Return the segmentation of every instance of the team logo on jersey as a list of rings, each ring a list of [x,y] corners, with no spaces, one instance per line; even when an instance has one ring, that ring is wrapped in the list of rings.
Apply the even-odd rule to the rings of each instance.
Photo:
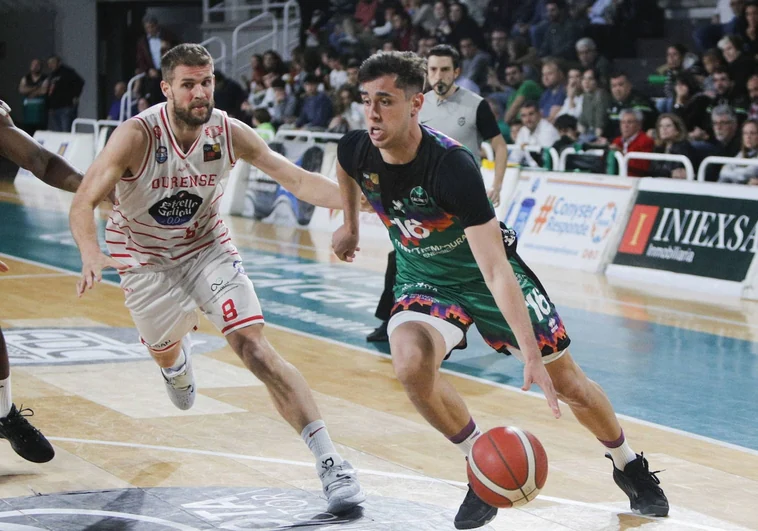
[[[213,139],[219,136],[223,133],[223,129],[222,126],[214,125],[210,126],[207,126],[204,131],[205,131],[205,135]]]
[[[183,190],[176,194],[162,199],[149,208],[149,214],[161,225],[175,226],[184,224],[190,221],[199,209],[203,201],[201,197]]]
[[[363,173],[365,184],[367,189],[373,190],[375,186],[379,184],[379,177],[377,173]]]
[[[220,160],[222,155],[221,151],[221,147],[219,143],[213,144],[203,144],[203,158],[204,162]]]
[[[462,127],[465,125],[466,121],[465,117],[463,116],[458,118],[458,125]]]
[[[155,159],[158,164],[162,164],[166,162],[168,158],[168,152],[166,147],[164,146],[160,146],[156,149],[155,154]]]
[[[157,125],[153,127],[153,132],[156,138],[159,139],[161,138],[162,134],[161,128]]]
[[[411,190],[410,195],[410,200],[414,205],[419,206],[426,206],[429,202],[429,198],[427,192],[420,186],[416,186]]]

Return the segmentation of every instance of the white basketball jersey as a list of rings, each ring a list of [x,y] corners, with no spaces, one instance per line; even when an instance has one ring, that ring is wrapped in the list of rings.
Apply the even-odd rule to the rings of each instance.
[[[112,257],[135,268],[148,266],[152,269],[163,269],[177,265],[211,245],[224,246],[232,255],[237,253],[230,239],[229,232],[218,213],[219,201],[224,192],[221,183],[235,162],[228,119],[225,112],[213,109],[210,120],[202,128],[198,138],[186,153],[182,151],[170,128],[166,103],[153,106],[133,118],[145,129],[149,138],[147,151],[137,175],[123,177],[116,185],[116,203],[106,228],[106,242]]]

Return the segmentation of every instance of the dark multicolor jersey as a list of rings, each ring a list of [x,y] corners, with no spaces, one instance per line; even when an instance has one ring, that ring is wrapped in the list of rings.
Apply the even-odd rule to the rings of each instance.
[[[508,348],[517,348],[515,337],[505,321],[485,283],[467,240],[465,229],[489,222],[496,215],[487,197],[481,174],[472,154],[458,142],[428,127],[421,126],[422,139],[415,159],[407,164],[395,165],[385,163],[378,149],[372,144],[367,131],[352,131],[339,140],[338,159],[343,169],[359,184],[362,191],[387,228],[397,254],[396,303],[392,313],[410,310],[428,314],[451,322],[466,332],[474,321],[487,343],[498,351],[507,353]],[[510,262],[524,293],[543,355],[548,355],[567,348],[569,341],[564,326],[538,280],[517,255],[515,232],[501,224],[503,239]]]

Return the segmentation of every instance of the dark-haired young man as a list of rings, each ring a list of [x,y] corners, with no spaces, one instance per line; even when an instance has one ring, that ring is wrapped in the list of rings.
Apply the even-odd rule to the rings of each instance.
[[[161,89],[168,101],[150,108],[120,125],[88,170],[71,206],[70,219],[72,232],[82,256],[82,274],[77,286],[79,297],[101,279],[101,270],[109,267],[119,270],[127,304],[141,339],[158,365],[169,397],[176,407],[185,410],[192,407],[196,392],[188,335],[197,326],[197,308],[220,330],[249,370],[265,384],[279,413],[298,432],[313,453],[330,512],[343,512],[366,500],[353,467],[337,453],[306,381],[294,366],[283,359],[264,338],[262,308],[218,210],[223,189],[218,185],[238,158],[256,166],[301,199],[327,208],[341,208],[338,185],[324,176],[303,170],[272,150],[249,126],[214,108],[213,60],[207,50],[198,44],[180,44],[163,55]],[[110,257],[99,249],[93,209],[114,186],[116,201],[106,231]]]
[[[439,373],[440,363],[456,348],[466,347],[466,330],[475,322],[485,341],[497,351],[524,359],[524,390],[536,383],[544,392],[555,417],[560,417],[558,397],[568,404],[579,421],[605,445],[614,464],[613,478],[629,497],[632,509],[647,515],[667,515],[668,503],[645,459],[631,450],[605,393],[581,371],[568,352],[569,338],[560,317],[539,281],[515,252],[515,234],[497,222],[473,155],[454,140],[418,123],[423,103],[424,65],[415,54],[393,52],[376,54],[363,63],[359,75],[368,130],[350,132],[339,141],[337,173],[345,209],[345,224],[333,234],[333,250],[340,259],[352,262],[359,242],[358,211],[361,190],[387,227],[397,253],[396,301],[388,328],[394,370],[415,407],[427,421],[467,455],[480,432],[460,395]],[[470,488],[454,520],[458,530],[484,526],[498,511],[482,502]]]

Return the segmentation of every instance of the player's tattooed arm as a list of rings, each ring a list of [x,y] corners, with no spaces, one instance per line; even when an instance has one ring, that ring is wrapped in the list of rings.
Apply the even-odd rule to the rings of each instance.
[[[498,220],[492,217],[487,223],[466,227],[465,233],[475,259],[481,271],[487,286],[503,316],[512,329],[526,361],[524,372],[524,384],[522,389],[528,390],[532,383],[538,385],[543,391],[555,417],[560,418],[557,396],[550,377],[542,362],[540,349],[537,344],[522,290],[505,253]]]
[[[304,170],[270,148],[251,127],[235,119],[229,119],[231,129],[234,152],[237,157],[257,167],[300,199],[314,205],[334,209],[342,209],[342,204],[338,185],[330,179],[320,174]]]
[[[38,178],[47,184],[65,191],[76,192],[82,180],[82,174],[74,168],[62,157],[47,150],[24,131],[15,126],[9,114],[10,110],[6,103],[0,100],[0,156],[4,156],[16,164],[32,173]]]
[[[81,253],[82,263],[82,275],[77,285],[77,291],[80,297],[86,289],[91,289],[96,281],[100,282],[102,269],[110,267],[121,269],[128,267],[101,252],[97,238],[97,232],[94,216],[94,210],[116,185],[120,179],[126,175],[137,175],[144,159],[152,154],[147,153],[148,141],[147,131],[135,120],[128,120],[119,126],[113,133],[106,146],[88,169],[81,184],[72,202],[70,213],[70,228]]]

